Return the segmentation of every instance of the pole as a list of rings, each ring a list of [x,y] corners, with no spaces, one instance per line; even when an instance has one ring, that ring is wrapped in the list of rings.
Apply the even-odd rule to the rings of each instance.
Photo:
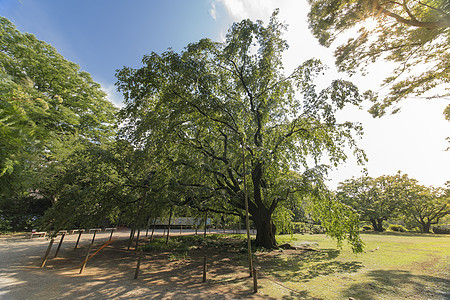
[[[207,258],[208,257],[204,256],[203,263],[203,277],[202,282],[205,283],[206,281],[207,264]]]
[[[76,244],[74,248],[74,250],[76,250],[78,246],[80,240],[83,230],[80,229]]]
[[[204,228],[204,238],[206,238],[207,226],[207,211],[205,211],[205,215]]]
[[[141,262],[142,254],[140,251],[138,255],[137,265],[134,277],[134,279],[138,279]]]
[[[147,239],[148,235],[150,224],[150,217],[148,217],[147,221],[146,236]]]
[[[90,251],[92,246],[92,243],[91,243],[88,248],[85,259],[83,262],[79,272],[79,274],[81,274],[85,268],[86,265],[88,260]]]
[[[247,192],[246,175],[245,154],[244,142],[244,138],[242,136],[242,150],[243,170],[243,182],[244,186],[243,187],[244,197],[246,216],[247,241],[248,246],[248,250],[249,268],[250,277],[252,277],[253,266],[252,261],[251,243],[250,236],[249,220],[248,203]]]
[[[137,237],[136,237],[135,252],[139,251],[138,250],[138,248],[140,233],[140,228],[136,229],[138,230]]]
[[[111,232],[109,239],[109,241],[111,241],[114,231],[114,229],[112,229]]]
[[[168,224],[168,228],[167,232],[166,243],[165,242],[166,246],[168,243],[170,232],[171,220],[173,212],[173,206],[172,204],[170,211],[169,219]]]
[[[253,277],[254,289],[254,293],[257,293],[258,292],[257,279],[257,273],[256,268],[253,268]]]
[[[151,241],[153,241],[154,233],[156,225],[157,218],[155,217],[154,219],[152,231],[151,236]]]
[[[97,230],[94,230],[93,238],[92,239],[91,244],[93,244],[95,240]]]
[[[128,246],[127,250],[129,250],[132,244],[134,237],[135,231],[134,224],[132,228],[131,227],[130,235],[129,239]]]
[[[65,237],[65,233],[62,234],[62,235],[58,246],[54,257],[56,258],[62,245],[64,237]]]
[[[43,268],[45,265],[49,254],[51,250],[51,248],[54,242],[54,238],[52,237],[49,243],[49,245],[47,249],[42,262],[40,267]]]

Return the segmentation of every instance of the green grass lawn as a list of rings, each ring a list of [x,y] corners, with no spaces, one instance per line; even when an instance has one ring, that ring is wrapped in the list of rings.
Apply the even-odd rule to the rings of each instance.
[[[292,235],[278,236],[277,241],[281,243],[289,242],[293,245],[299,245],[303,242],[314,242],[319,245],[314,248],[318,251],[279,251],[267,256],[256,254],[255,265],[261,268],[263,276],[260,289],[263,294],[277,298],[290,299],[304,298],[331,299],[347,299],[351,297],[357,299],[450,299],[449,281],[450,259],[450,235],[404,234],[387,232],[379,234],[373,233],[363,233],[362,238],[365,244],[365,252],[360,254],[353,254],[349,246],[344,245],[342,249],[337,248],[335,241],[324,235]]]

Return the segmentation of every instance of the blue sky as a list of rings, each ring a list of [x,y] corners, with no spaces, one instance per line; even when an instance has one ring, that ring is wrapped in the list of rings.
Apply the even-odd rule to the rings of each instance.
[[[121,1],[117,0],[101,1],[94,1],[82,0],[77,1],[35,0],[0,0],[0,14],[14,23],[21,32],[27,32],[35,34],[37,38],[45,41],[55,47],[65,58],[78,64],[84,70],[90,73],[96,81],[110,89],[115,80],[114,74],[116,69],[126,66],[137,67],[143,55],[153,51],[161,53],[171,47],[176,51],[180,50],[190,42],[194,42],[204,37],[219,39],[222,26],[226,27],[233,22],[223,14],[215,19],[210,15],[211,5],[209,0],[193,1],[178,0],[164,1]]]
[[[318,57],[331,67],[327,72],[328,79],[346,78],[345,74],[337,73],[333,66],[332,50],[319,46],[309,31],[306,20],[308,9],[307,0],[129,0],[0,0],[0,14],[15,24],[20,31],[32,33],[53,46],[67,59],[76,63],[84,70],[90,73],[95,81],[100,83],[111,101],[120,106],[121,97],[115,90],[115,70],[124,66],[139,67],[142,56],[153,51],[160,53],[170,48],[178,52],[189,43],[206,37],[218,41],[222,40],[231,24],[244,18],[261,19],[266,22],[275,8],[280,8],[279,18],[289,26],[284,36],[290,46],[283,59],[287,73],[309,58]],[[450,151],[444,151],[449,145],[444,139],[450,135],[450,123],[444,120],[442,113],[449,100],[429,101],[412,99],[403,102],[401,114],[374,119],[364,110],[349,108],[340,113],[339,119],[362,122],[366,134],[359,143],[370,159],[366,166],[370,176],[375,177],[386,174],[394,174],[398,169],[427,185],[442,186],[450,177]],[[386,64],[374,64],[369,70],[369,75],[365,77],[355,76],[350,79],[362,89],[378,89],[378,85],[393,67]],[[335,188],[337,183],[353,176],[361,176],[362,167],[356,165],[351,157],[347,163],[330,172],[330,187]]]

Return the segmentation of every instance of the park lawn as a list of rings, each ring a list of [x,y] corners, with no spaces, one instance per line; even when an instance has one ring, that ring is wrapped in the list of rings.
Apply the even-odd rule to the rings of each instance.
[[[380,234],[361,234],[365,245],[364,253],[353,254],[349,246],[345,244],[341,250],[336,246],[336,242],[324,235],[286,235],[276,237],[279,243],[289,242],[293,245],[299,245],[303,242],[314,242],[318,244],[314,248],[318,251],[288,250],[266,256],[262,253],[256,253],[255,265],[261,268],[261,275],[260,292],[269,296],[286,299],[307,298],[330,299],[347,299],[351,296],[355,299],[446,299],[450,296],[449,282],[450,258],[450,235],[407,234],[393,233],[388,232]]]

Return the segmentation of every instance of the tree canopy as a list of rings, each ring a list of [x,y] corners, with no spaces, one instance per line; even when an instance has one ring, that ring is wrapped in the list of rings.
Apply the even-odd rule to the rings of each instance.
[[[354,208],[360,214],[361,220],[370,221],[375,231],[383,231],[382,222],[386,220],[402,219],[408,224],[413,225],[410,227],[420,226],[422,231],[426,233],[430,232],[431,226],[439,223],[442,218],[450,214],[450,206],[449,189],[423,186],[418,181],[399,172],[395,175],[386,175],[375,178],[365,176],[357,179],[349,179],[341,183],[338,187],[337,195],[338,199]]]
[[[91,141],[99,142],[106,137],[111,136],[112,130],[111,125],[115,123],[115,109],[111,102],[106,100],[106,94],[100,89],[100,85],[94,82],[88,73],[80,70],[79,66],[66,60],[50,45],[37,39],[34,35],[20,32],[6,18],[0,17],[0,93],[1,97],[0,128],[2,150],[0,156],[0,179],[12,173],[15,167],[19,168],[21,154],[35,152],[33,156],[45,155],[42,150],[51,151],[53,138],[69,134],[76,134]]]
[[[257,230],[256,243],[269,249],[276,245],[272,214],[288,199],[309,195],[318,216],[329,218],[328,233],[341,240],[346,236],[357,251],[362,249],[357,233],[357,220],[350,210],[328,197],[323,182],[328,166],[321,164],[321,158],[325,158],[335,166],[346,159],[345,145],[352,147],[361,162],[365,159],[363,152],[356,147],[354,136],[362,132],[358,124],[337,122],[333,114],[347,104],[358,104],[361,98],[355,85],[342,80],[335,80],[325,89],[317,92],[314,80],[325,68],[318,60],[310,60],[297,67],[291,75],[284,76],[281,55],[288,46],[281,36],[285,26],[276,19],[276,11],[266,27],[260,22],[246,20],[232,25],[223,44],[206,39],[190,44],[180,54],[170,50],[160,54],[154,53],[144,56],[141,69],[125,67],[117,72],[117,87],[123,92],[126,106],[119,113],[125,124],[121,132],[137,147],[152,150],[170,176],[170,188],[182,191],[187,205],[206,205],[212,209],[241,214],[244,207],[243,178],[248,177],[248,190],[249,210]]]
[[[328,47],[335,41],[338,36],[349,33],[353,36],[335,49],[336,64],[339,70],[353,74],[359,69],[364,74],[368,65],[382,59],[396,63],[392,74],[384,79],[383,85],[390,88],[389,92],[380,99],[374,96],[374,103],[370,111],[374,116],[383,116],[387,108],[408,97],[422,95],[429,98],[449,96],[450,70],[450,3],[446,0],[420,0],[402,1],[374,0],[309,0],[311,7],[308,17],[310,28],[321,44]],[[444,111],[445,118],[450,120],[450,105]],[[354,27],[358,30],[357,36],[351,32]],[[394,114],[399,109],[393,109]]]
[[[116,108],[106,99],[106,95],[88,73],[80,70],[79,66],[67,60],[50,45],[37,39],[34,35],[19,32],[12,23],[4,17],[0,17],[0,185],[0,210],[11,201],[16,201],[22,197],[30,194],[37,189],[42,177],[39,173],[44,170],[51,164],[59,163],[58,159],[68,156],[70,150],[65,143],[74,139],[83,140],[88,143],[99,144],[111,139],[115,132],[115,116]]]
[[[400,212],[400,207],[404,207],[403,203],[404,199],[402,196],[404,184],[404,181],[408,179],[406,175],[397,174],[393,176],[381,176],[377,178],[373,178],[366,176],[355,179],[348,179],[338,185],[337,194],[338,199],[354,208],[360,215],[361,220],[370,221],[375,231],[383,232],[382,222],[391,218],[397,217]]]

